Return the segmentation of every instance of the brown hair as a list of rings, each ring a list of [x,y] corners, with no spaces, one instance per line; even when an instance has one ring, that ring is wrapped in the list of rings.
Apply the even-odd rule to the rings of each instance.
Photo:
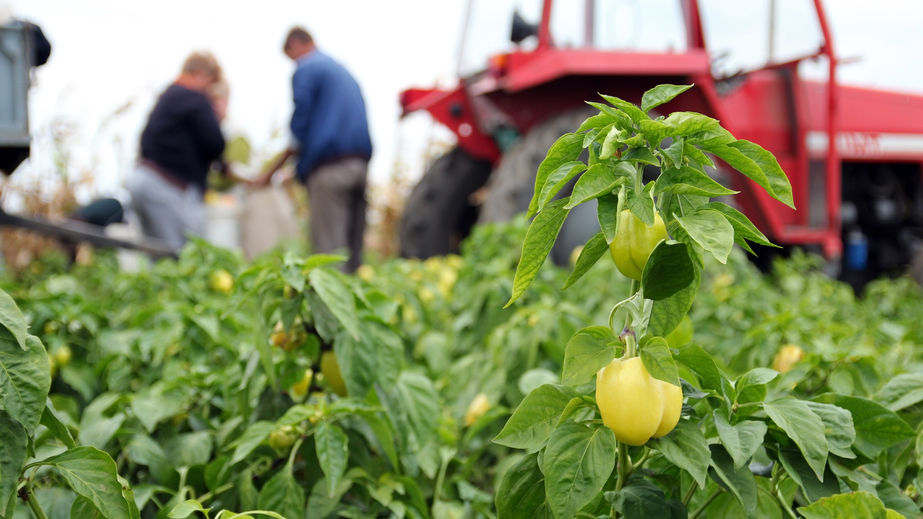
[[[201,73],[209,74],[213,79],[214,82],[219,82],[223,80],[222,69],[214,55],[207,51],[197,51],[191,53],[186,59],[182,67],[182,73],[186,74]]]
[[[290,44],[294,41],[299,41],[308,44],[313,44],[313,39],[309,32],[304,28],[300,26],[296,26],[290,29],[284,41],[283,51],[288,51]]]

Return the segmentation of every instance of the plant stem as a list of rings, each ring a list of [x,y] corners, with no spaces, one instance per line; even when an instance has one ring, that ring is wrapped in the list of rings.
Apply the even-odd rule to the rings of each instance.
[[[618,476],[616,484],[616,491],[621,490],[627,482],[627,480],[632,471],[632,464],[628,452],[628,446],[623,443],[619,443],[618,448],[618,459],[617,466]]]
[[[25,490],[27,497],[27,502],[31,511],[35,515],[36,519],[48,519],[44,511],[41,507],[34,495],[32,487],[31,479],[26,482]]]
[[[707,498],[705,502],[700,505],[693,514],[689,516],[689,519],[695,519],[722,493],[722,489],[717,489],[712,495]]]
[[[618,492],[624,487],[626,482],[632,471],[631,460],[628,453],[628,447],[626,444],[619,442],[616,463],[617,477],[615,491]],[[618,519],[619,515],[613,502],[611,509],[611,515],[613,519]]]
[[[685,495],[682,501],[684,505],[688,505],[695,493],[698,488],[698,484],[694,481],[693,481],[689,489]]]
[[[778,464],[773,467],[773,471],[771,479],[772,495],[777,501],[780,507],[785,511],[787,516],[793,519],[797,519],[796,515],[784,498],[779,485],[785,473],[780,469],[778,469]]]
[[[633,333],[628,333],[625,337],[625,342],[626,348],[624,357],[631,358],[637,356],[637,346],[636,339]]]

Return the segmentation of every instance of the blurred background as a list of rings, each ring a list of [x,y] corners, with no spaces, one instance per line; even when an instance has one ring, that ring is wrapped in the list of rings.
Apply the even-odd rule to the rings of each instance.
[[[63,181],[69,185],[67,196],[79,204],[101,196],[124,196],[124,181],[137,157],[139,135],[158,94],[176,77],[183,59],[193,50],[211,50],[223,65],[232,92],[224,128],[229,140],[242,136],[253,150],[248,163],[238,168],[244,175],[253,174],[287,143],[291,100],[290,79],[293,66],[281,51],[283,36],[292,25],[302,25],[312,33],[319,47],[341,62],[355,75],[365,95],[375,150],[370,167],[373,226],[384,219],[387,224],[372,231],[386,233],[390,243],[397,230],[401,204],[433,158],[452,146],[455,136],[421,110],[401,120],[400,91],[413,86],[453,88],[459,75],[483,69],[491,56],[512,49],[509,14],[515,8],[528,20],[538,20],[541,2],[530,0],[475,1],[441,0],[298,2],[267,0],[256,5],[211,1],[165,0],[154,5],[112,0],[0,0],[0,10],[40,25],[54,48],[47,64],[34,70],[29,98],[32,156],[5,183],[1,203],[8,212],[28,210],[37,196],[54,207],[57,186]],[[824,3],[841,65],[838,70],[840,83],[923,94],[923,34],[918,30],[923,17],[923,3],[916,0],[881,0],[873,5],[859,0],[830,0]],[[734,0],[700,0],[705,34],[716,74],[727,75],[814,52],[821,38],[810,0],[753,0],[744,9]],[[612,50],[683,51],[680,2],[673,0],[608,0],[596,2],[597,20],[615,20],[598,43]],[[555,9],[574,12],[574,17],[558,16],[552,29],[565,46],[568,35],[581,32],[583,0],[560,0]],[[822,61],[802,63],[801,72],[808,78],[825,78],[827,66]],[[774,4],[776,15],[774,45],[770,48],[768,14]],[[392,243],[384,252],[396,252]]]
[[[32,157],[14,178],[18,182],[59,173],[61,154],[67,154],[66,169],[72,175],[92,170],[94,181],[86,189],[109,191],[119,186],[136,158],[139,134],[158,93],[175,77],[184,58],[192,49],[212,50],[224,67],[232,89],[226,131],[247,137],[256,153],[270,154],[282,148],[291,107],[290,78],[292,66],[281,51],[282,38],[289,27],[299,23],[312,32],[320,48],[342,61],[356,75],[367,101],[375,151],[371,166],[372,180],[382,182],[389,178],[396,160],[407,165],[411,175],[422,172],[421,158],[435,128],[424,113],[399,123],[398,92],[407,87],[451,84],[456,74],[465,0],[398,0],[386,2],[359,0],[293,2],[277,0],[248,3],[166,0],[154,4],[103,0],[5,0],[12,15],[40,24],[54,47],[49,63],[35,71],[35,83],[30,94],[30,121],[34,136]],[[836,0],[825,2],[840,56],[856,59],[840,68],[842,82],[923,92],[923,32],[923,4],[915,0],[881,0],[873,4],[858,0]],[[767,24],[738,19],[742,10],[725,8],[736,3],[730,0],[704,0],[705,22],[713,52],[734,49],[732,66],[765,59]],[[671,0],[623,0],[608,3],[626,19],[626,29],[614,44],[625,46],[636,39],[656,45],[669,42],[670,30],[677,22]],[[800,31],[797,23],[807,2],[780,0],[779,47],[802,48],[817,38],[811,25]],[[498,35],[483,34],[484,40],[506,39],[509,21],[496,20]],[[753,1],[752,16],[766,12],[767,1]],[[536,2],[517,2],[525,12]],[[660,11],[659,20],[641,11]],[[646,24],[631,28],[634,17]]]

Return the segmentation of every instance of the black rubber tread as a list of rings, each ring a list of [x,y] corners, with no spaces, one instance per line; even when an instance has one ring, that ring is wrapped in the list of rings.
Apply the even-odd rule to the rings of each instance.
[[[478,209],[470,201],[471,194],[483,186],[490,175],[491,167],[489,162],[476,159],[460,148],[453,148],[433,162],[410,194],[399,229],[400,248],[402,257],[422,258],[458,252],[459,243],[469,234],[472,225],[476,222]]]
[[[576,108],[553,117],[535,126],[508,151],[504,154],[499,165],[492,175],[488,183],[488,192],[480,213],[479,222],[488,222],[507,221],[517,214],[526,211],[533,194],[536,170],[551,146],[562,134],[575,131],[584,120],[595,112],[589,106]]]

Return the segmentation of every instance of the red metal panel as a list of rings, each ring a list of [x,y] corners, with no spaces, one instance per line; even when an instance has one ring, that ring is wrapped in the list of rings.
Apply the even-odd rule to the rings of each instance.
[[[402,107],[402,115],[406,115],[412,112],[420,110],[426,110],[438,121],[455,133],[458,139],[458,145],[473,157],[494,162],[500,158],[500,151],[493,139],[481,129],[476,118],[469,99],[461,84],[455,90],[423,89],[409,89],[402,92],[400,100]]]
[[[507,74],[496,81],[496,86],[510,93],[517,92],[549,82],[562,77],[573,75],[640,76],[690,76],[710,70],[709,59],[706,52],[699,50],[693,50],[683,53],[618,53],[594,50],[577,49],[516,52],[510,54],[507,61]]]

